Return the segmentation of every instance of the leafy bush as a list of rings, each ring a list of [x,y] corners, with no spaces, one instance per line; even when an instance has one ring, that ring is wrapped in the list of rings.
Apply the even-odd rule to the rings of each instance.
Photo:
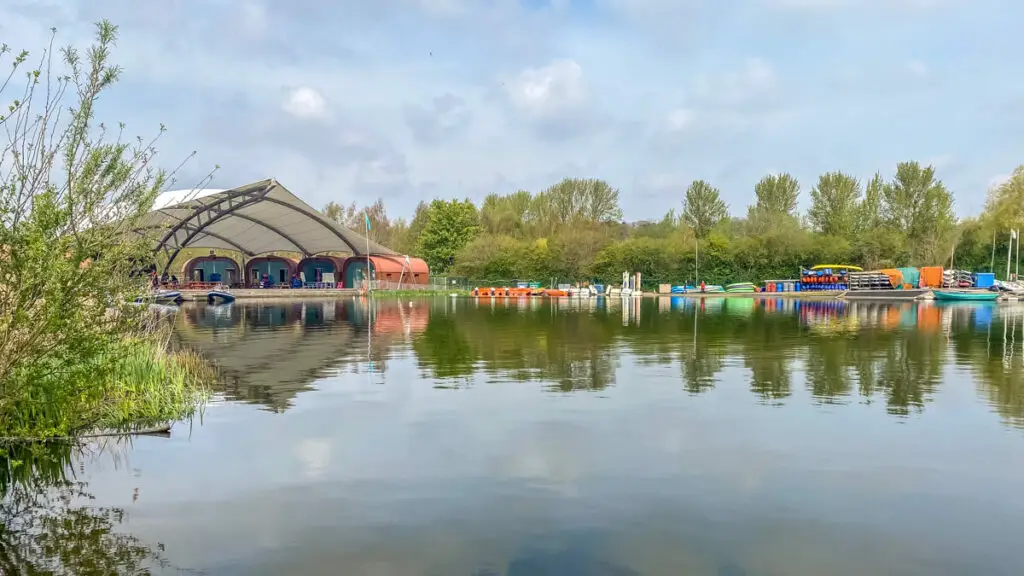
[[[182,364],[183,356],[162,354],[163,339],[146,328],[147,309],[129,304],[145,287],[135,269],[152,259],[152,243],[140,231],[140,220],[149,210],[168,176],[153,166],[155,140],[126,137],[123,124],[115,132],[93,118],[100,94],[118,80],[121,70],[109,60],[118,29],[105,20],[96,25],[96,41],[84,55],[70,47],[57,56],[51,45],[37,61],[39,67],[25,73],[26,85],[12,98],[6,96],[28,61],[28,52],[15,55],[3,48],[0,56],[13,57],[13,73],[0,87],[0,98],[7,102],[0,126],[9,139],[0,149],[0,431],[10,434],[50,435],[74,432],[85,426],[127,420],[136,407],[143,416],[170,417],[172,411],[158,408],[153,402],[168,406],[181,399],[186,413],[194,402],[181,396],[184,383],[194,383],[195,370]],[[165,382],[168,390],[151,399],[159,381]]]

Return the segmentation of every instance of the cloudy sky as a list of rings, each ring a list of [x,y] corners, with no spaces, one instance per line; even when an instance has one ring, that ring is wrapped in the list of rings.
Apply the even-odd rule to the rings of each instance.
[[[16,48],[40,49],[54,26],[62,43],[86,44],[94,21],[106,16],[122,27],[117,59],[125,68],[124,79],[104,102],[103,119],[124,121],[139,134],[151,134],[161,122],[170,130],[161,143],[162,162],[169,167],[196,149],[179,182],[189,187],[216,164],[215,187],[229,187],[272,176],[317,207],[331,200],[364,203],[382,197],[393,215],[410,215],[417,200],[542,188],[566,176],[601,177],[619,187],[628,219],[656,218],[678,205],[687,182],[700,177],[719,185],[734,214],[743,214],[755,182],[767,172],[791,171],[808,190],[820,172],[839,169],[865,178],[878,169],[888,176],[900,160],[931,162],[956,195],[958,212],[966,216],[980,211],[988,187],[1024,160],[1024,41],[1019,29],[1024,3],[1005,0],[226,0],[6,0],[0,4],[0,40]]]

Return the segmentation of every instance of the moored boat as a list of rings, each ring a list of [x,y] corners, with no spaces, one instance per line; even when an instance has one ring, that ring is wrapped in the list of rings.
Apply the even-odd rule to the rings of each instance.
[[[933,291],[935,301],[985,302],[997,300],[1000,295],[998,292],[986,290],[959,290],[953,289],[941,290],[937,289]]]
[[[136,299],[134,303],[145,303],[149,302],[161,304],[180,304],[185,301],[180,291],[176,290],[158,290],[156,291]]]
[[[736,283],[730,284],[725,287],[725,291],[728,293],[750,293],[757,292],[753,283],[745,282],[740,283]]]
[[[915,300],[927,296],[930,291],[927,289],[861,289],[859,290],[850,290],[842,294],[843,298],[851,300],[865,299],[880,300]]]
[[[235,296],[229,291],[221,289],[212,289],[207,294],[207,300],[208,304],[223,304],[230,303],[235,301]]]

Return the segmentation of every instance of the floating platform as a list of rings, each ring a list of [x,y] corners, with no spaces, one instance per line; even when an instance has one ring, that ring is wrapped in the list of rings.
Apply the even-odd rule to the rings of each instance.
[[[229,292],[237,300],[261,300],[281,299],[296,300],[334,298],[349,298],[360,295],[360,291],[356,289],[307,289],[303,288],[291,289],[233,289]],[[204,289],[200,290],[181,290],[181,294],[187,301],[207,301],[209,290]]]
[[[880,300],[901,301],[914,300],[926,297],[931,293],[931,289],[925,288],[923,289],[903,289],[899,290],[895,289],[879,289],[851,290],[844,293],[843,298],[849,300]]]

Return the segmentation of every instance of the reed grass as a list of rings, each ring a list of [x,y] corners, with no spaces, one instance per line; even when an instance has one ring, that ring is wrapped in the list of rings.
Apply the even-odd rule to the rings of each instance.
[[[41,439],[75,436],[98,431],[128,431],[189,418],[195,415],[209,397],[210,386],[216,377],[215,371],[205,359],[192,351],[172,349],[167,326],[148,326],[144,331],[126,337],[108,347],[106,352],[81,365],[56,370],[15,375],[16,385],[5,385],[6,394],[0,397],[0,439]]]

